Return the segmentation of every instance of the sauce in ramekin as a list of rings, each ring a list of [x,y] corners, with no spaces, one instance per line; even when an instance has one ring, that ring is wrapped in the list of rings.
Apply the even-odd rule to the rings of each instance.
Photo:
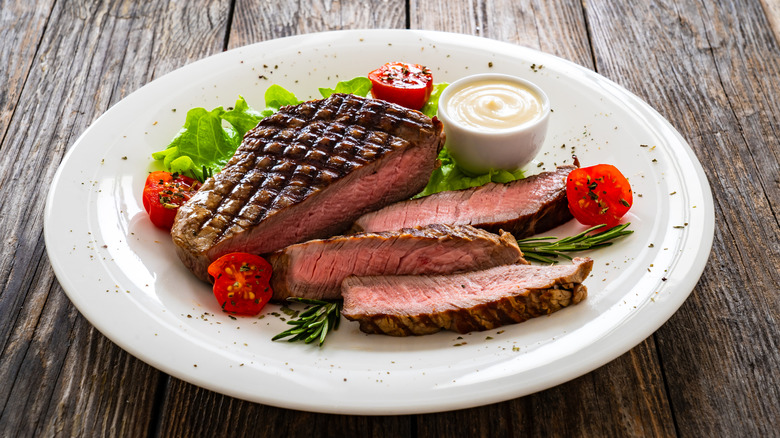
[[[447,112],[454,121],[464,126],[479,130],[498,131],[514,128],[542,117],[544,110],[541,98],[530,88],[520,83],[500,80],[485,80],[468,84],[454,92],[447,103]]]

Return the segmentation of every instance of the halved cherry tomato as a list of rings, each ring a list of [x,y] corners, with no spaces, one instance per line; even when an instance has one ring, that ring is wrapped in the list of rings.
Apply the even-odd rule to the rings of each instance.
[[[368,78],[372,81],[371,93],[374,98],[398,104],[411,109],[421,110],[430,97],[433,87],[432,75],[428,68],[420,65],[397,62],[392,62],[384,65],[368,74]]]
[[[569,208],[574,217],[584,225],[596,225],[605,224],[610,227],[617,225],[622,217],[626,214],[632,205],[633,199],[629,182],[615,166],[604,164],[576,169],[568,175],[566,189]]]
[[[208,272],[214,279],[213,292],[220,305],[225,312],[241,315],[256,315],[269,302],[273,293],[269,283],[272,271],[272,267],[266,260],[259,256],[246,253],[231,253],[219,258],[208,267]]]
[[[170,230],[179,207],[190,198],[200,188],[201,183],[191,178],[179,174],[162,171],[154,171],[148,176],[144,187],[142,199],[144,207],[154,225],[163,229]]]

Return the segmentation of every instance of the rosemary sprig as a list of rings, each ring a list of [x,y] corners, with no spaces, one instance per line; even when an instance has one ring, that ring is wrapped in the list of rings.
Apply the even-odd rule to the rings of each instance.
[[[614,239],[633,233],[633,230],[625,230],[631,223],[627,223],[593,234],[588,234],[607,226],[605,225],[599,225],[588,229],[574,236],[567,237],[554,242],[549,242],[557,237],[546,237],[530,238],[519,240],[518,244],[526,259],[552,264],[557,263],[557,260],[552,260],[560,256],[570,260],[573,258],[563,253],[580,251],[608,246],[612,244]]]
[[[296,326],[278,334],[272,338],[273,341],[292,336],[287,342],[293,342],[302,340],[308,344],[319,338],[319,345],[322,345],[328,333],[332,330],[337,330],[340,320],[340,314],[341,306],[340,302],[331,302],[319,300],[295,297],[291,297],[286,299],[292,302],[300,302],[308,305],[306,309],[299,314],[297,318],[286,323]]]

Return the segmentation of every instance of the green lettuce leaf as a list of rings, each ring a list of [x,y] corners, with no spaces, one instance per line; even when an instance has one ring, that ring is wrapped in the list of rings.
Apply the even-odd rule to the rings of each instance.
[[[241,95],[239,97],[233,109],[225,112],[221,117],[232,125],[241,139],[244,135],[244,134],[255,127],[264,116],[259,112],[249,107],[245,100]]]
[[[205,108],[194,108],[188,111],[184,126],[165,149],[151,154],[155,160],[161,160],[165,170],[182,174],[204,181],[207,177],[220,171],[234,154],[245,133],[256,126],[264,115],[250,107],[241,95],[233,108],[227,111],[220,106],[208,112]],[[278,86],[272,86],[266,93],[266,105],[271,108],[300,102],[291,93]]]
[[[278,111],[282,106],[295,105],[302,103],[293,93],[278,85],[274,84],[267,89],[264,96],[265,100],[266,109],[261,112],[262,116],[265,117],[269,116]]]
[[[335,88],[320,88],[318,89],[322,96],[326,98],[335,93],[355,94],[362,97],[366,97],[372,86],[371,81],[366,77],[356,77],[350,80],[338,82]]]
[[[427,185],[421,193],[417,194],[414,198],[418,198],[442,191],[462,190],[467,188],[480,186],[490,182],[501,183],[507,183],[524,177],[522,170],[518,170],[513,172],[498,169],[492,170],[485,174],[476,176],[468,175],[459,168],[445,147],[439,153],[438,158],[441,162],[441,166],[434,170]]]
[[[438,84],[434,84],[432,92],[430,97],[422,109],[422,113],[427,116],[432,118],[437,115],[439,99],[443,90],[450,84],[446,83],[440,83]]]
[[[241,139],[236,130],[230,124],[224,125],[222,116],[226,113],[222,107],[218,107],[209,112],[203,108],[195,108],[188,111],[184,127],[180,131],[165,150],[153,153],[152,157],[157,160],[162,160],[164,168],[169,171],[184,174],[203,181],[208,174],[219,171],[233,155]]]

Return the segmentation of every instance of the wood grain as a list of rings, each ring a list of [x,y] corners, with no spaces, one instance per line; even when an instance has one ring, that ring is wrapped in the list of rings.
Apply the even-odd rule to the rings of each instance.
[[[0,436],[22,435],[37,436],[94,434],[141,436],[151,429],[156,388],[161,374],[124,352],[93,329],[73,307],[55,279],[43,250],[42,219],[45,190],[29,189],[47,187],[66,150],[83,130],[111,105],[155,76],[185,62],[221,50],[226,30],[228,2],[187,3],[193,10],[188,15],[189,21],[175,20],[182,10],[176,5],[163,2],[56,2],[37,46],[29,55],[33,67],[27,72],[0,154],[0,225],[5,243],[0,250],[0,321],[0,341],[3,347],[0,365]],[[206,10],[221,19],[212,24],[199,12]],[[12,89],[14,79],[0,83],[1,89]],[[24,12],[21,5],[3,5],[3,17],[10,6]],[[19,37],[31,38],[21,26]]]
[[[404,0],[372,0],[356,2],[346,1],[319,0],[300,2],[291,2],[283,0],[264,1],[260,0],[237,0],[229,39],[228,47],[233,48],[257,42],[278,38],[308,33],[350,29],[377,28],[404,28],[405,24],[406,7]]]
[[[780,288],[780,181],[779,148],[780,52],[778,45],[778,4],[776,0],[643,0],[635,2],[604,0],[511,1],[507,0],[405,1],[258,0],[134,1],[129,0],[24,2],[0,0],[0,191],[0,389],[0,436],[302,436],[571,436],[774,436],[780,416],[780,327],[780,303],[775,296]],[[65,152],[92,121],[127,94],[168,71],[221,50],[274,38],[318,31],[363,28],[401,28],[408,27],[477,35],[529,46],[566,58],[609,77],[649,102],[682,133],[703,165],[714,193],[716,214],[715,242],[708,266],[690,298],[656,334],[611,363],[573,381],[530,396],[478,408],[436,414],[382,417],[312,414],[250,403],[208,391],[167,376],[135,359],[96,331],[74,308],[55,279],[44,249],[42,227],[45,190]]]
[[[767,21],[769,22],[772,30],[774,34],[775,41],[780,40],[780,0],[760,0],[763,7],[763,11],[766,16]]]
[[[460,0],[452,2],[429,2],[421,0],[410,0],[411,15],[410,24],[411,29],[428,29],[467,34],[489,38],[526,46],[556,55],[592,69],[592,58],[589,46],[588,35],[581,2],[564,0],[548,1],[537,0],[520,2],[509,0],[486,1],[470,0]]]
[[[419,416],[417,422],[418,437],[456,436],[463,423],[460,419],[469,417],[467,436],[479,437],[554,436],[675,436],[675,430],[665,393],[657,388],[663,388],[663,378],[657,368],[646,366],[655,360],[655,347],[653,342],[645,341],[629,353],[591,373],[567,383],[539,393],[502,403],[465,410]]]
[[[757,2],[721,2],[717,9],[706,1],[652,2],[644,10],[607,1],[594,3],[588,10],[594,33],[594,47],[598,70],[637,93],[677,125],[705,168],[715,198],[716,218],[715,241],[709,263],[693,294],[676,315],[656,334],[675,416],[681,435],[717,435],[768,436],[778,429],[765,418],[780,418],[780,401],[775,370],[780,366],[777,323],[780,307],[774,291],[780,290],[780,253],[778,249],[778,179],[777,100],[766,97],[778,94],[778,44]]]
[[[32,2],[1,0],[0,5],[0,19],[0,41],[4,42],[0,47],[0,63],[3,67],[0,71],[0,144],[2,144],[11,118],[17,105],[26,79],[32,66],[35,52],[52,8],[52,1]]]
[[[172,379],[166,403],[160,431],[160,436],[190,436],[197,435],[213,437],[252,436],[284,437],[291,436],[351,437],[356,436],[385,437],[412,436],[411,431],[412,423],[408,417],[376,417],[320,414],[290,410],[256,404],[221,395],[189,385],[176,379]]]

